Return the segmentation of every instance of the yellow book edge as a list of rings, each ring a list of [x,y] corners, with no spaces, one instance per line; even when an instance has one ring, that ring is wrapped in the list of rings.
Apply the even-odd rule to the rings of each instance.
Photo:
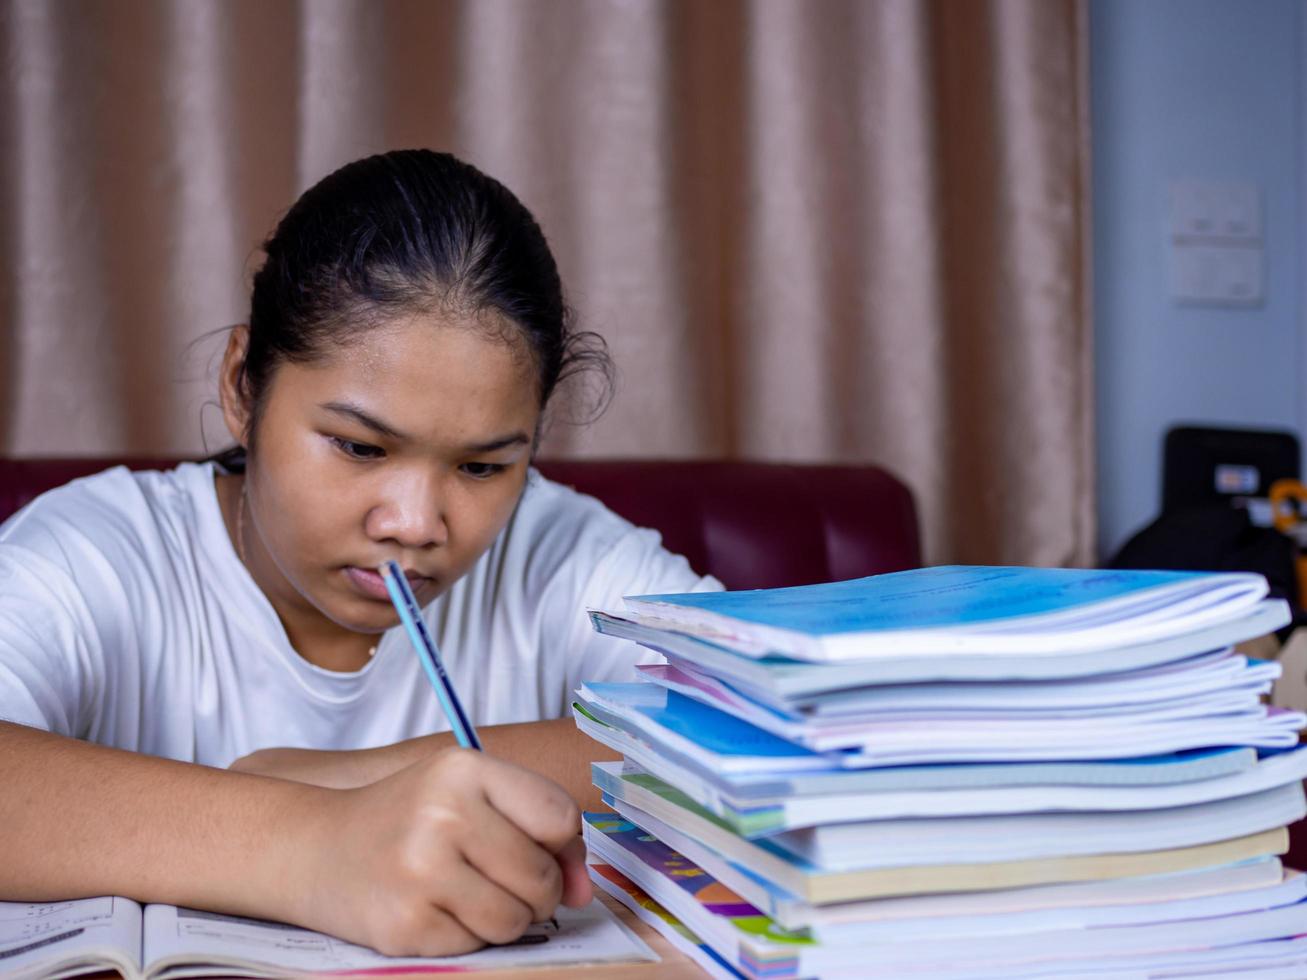
[[[1196,846],[1152,851],[1044,858],[984,864],[956,864],[902,867],[819,874],[807,880],[801,896],[813,905],[907,895],[994,890],[1048,884],[1090,881],[1187,871],[1270,855],[1282,855],[1288,850],[1289,832],[1284,827]]]

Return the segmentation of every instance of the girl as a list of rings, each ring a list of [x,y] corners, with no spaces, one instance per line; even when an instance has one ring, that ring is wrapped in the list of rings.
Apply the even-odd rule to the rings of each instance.
[[[278,225],[253,284],[249,322],[231,332],[219,377],[222,414],[238,448],[213,461],[150,474],[113,470],[48,493],[0,527],[0,899],[42,900],[108,893],[294,922],[396,954],[440,956],[513,939],[557,907],[589,900],[572,794],[584,794],[592,748],[562,716],[579,681],[629,673],[628,649],[590,632],[583,610],[632,593],[720,587],[596,502],[543,479],[529,467],[546,405],[560,379],[605,357],[569,328],[556,266],[535,220],[503,186],[449,155],[405,150],[344,166],[304,194]],[[446,723],[395,616],[376,568],[390,558],[403,566],[473,722],[484,728],[485,755],[453,749]]]

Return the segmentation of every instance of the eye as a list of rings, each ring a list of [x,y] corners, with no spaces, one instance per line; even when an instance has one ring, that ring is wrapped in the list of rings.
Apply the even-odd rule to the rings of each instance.
[[[502,472],[507,468],[505,464],[478,462],[463,463],[460,468],[463,472],[474,479],[483,480],[494,476]]]
[[[384,450],[376,446],[351,440],[330,436],[329,441],[345,455],[352,459],[361,460],[370,460],[382,458],[385,454]]]

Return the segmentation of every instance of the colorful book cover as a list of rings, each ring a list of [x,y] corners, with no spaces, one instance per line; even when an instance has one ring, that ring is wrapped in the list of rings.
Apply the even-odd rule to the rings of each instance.
[[[643,921],[655,929],[712,975],[730,978],[738,978],[743,976],[696,934],[638,885],[611,865],[604,863],[589,863],[591,876],[600,887],[628,907]]]
[[[888,975],[963,972],[988,977],[1024,975],[1033,966],[1078,973],[1109,968],[1157,967],[1159,973],[1195,956],[1194,967],[1236,955],[1268,941],[1285,942],[1301,934],[1307,907],[1292,879],[1263,901],[1239,904],[1228,914],[1208,915],[1208,909],[1190,909],[1188,915],[1145,922],[1010,932],[1006,928],[979,935],[967,929],[953,935],[928,930],[928,938],[909,937],[896,928],[869,942],[820,944],[806,934],[786,933],[695,864],[630,823],[607,814],[586,814],[586,839],[594,855],[619,869],[748,977],[756,979],[827,974],[853,975],[871,962]]]
[[[691,931],[713,944],[719,955],[751,977],[794,976],[799,967],[802,950],[816,948],[816,942],[805,933],[788,931],[690,860],[635,825],[615,814],[585,813],[588,833],[602,835],[613,852],[622,855],[631,865],[621,869],[657,899]],[[600,857],[617,864],[601,852]]]
[[[787,941],[807,944],[810,940],[781,929],[759,910],[689,860],[634,824],[615,814],[587,813],[584,817],[591,827],[611,838],[613,842],[651,868],[669,882],[690,896],[706,911],[715,916],[730,920],[736,927],[752,935],[769,936],[775,931]]]

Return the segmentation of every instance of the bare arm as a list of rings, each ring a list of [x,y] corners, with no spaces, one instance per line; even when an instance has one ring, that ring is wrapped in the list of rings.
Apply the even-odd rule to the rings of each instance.
[[[485,727],[478,730],[486,752],[543,775],[565,788],[583,811],[601,808],[599,792],[591,783],[590,762],[620,760],[619,755],[580,732],[569,718],[553,720]],[[327,751],[296,749],[268,749],[250,754],[232,765],[237,770],[343,789],[365,785],[457,744],[450,732],[416,738],[381,748],[355,751]]]
[[[261,915],[290,902],[285,890],[305,817],[330,791],[155,758],[98,746],[0,721],[0,824],[0,891],[4,897],[36,900],[112,894]],[[233,874],[214,874],[227,867]],[[233,887],[244,876],[248,884]]]
[[[565,719],[487,727],[479,732],[487,750],[499,757],[546,776],[563,787],[583,810],[605,809],[600,802],[600,793],[591,780],[590,765],[592,761],[619,761],[621,756],[578,730],[574,721]]]
[[[361,789],[335,789],[153,758],[0,722],[0,899],[45,900],[107,894],[290,921],[394,953],[437,955],[515,939],[531,921],[549,916],[561,898],[573,903],[589,900],[589,888],[580,864],[576,807],[561,789],[536,775],[484,754],[456,750],[433,753]]]

